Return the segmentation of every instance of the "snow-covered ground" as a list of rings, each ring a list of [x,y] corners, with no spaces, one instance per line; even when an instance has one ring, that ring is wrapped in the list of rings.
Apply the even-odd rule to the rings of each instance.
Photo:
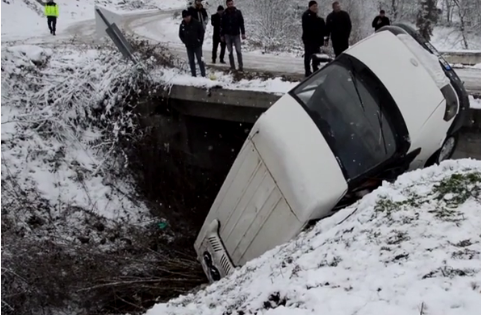
[[[181,44],[178,34],[179,26],[181,22],[181,18],[179,16],[181,10],[175,10],[170,17],[155,20],[148,24],[135,28],[136,34],[150,38],[154,38],[161,42]],[[211,50],[213,46],[213,27],[210,22],[211,16],[215,11],[209,13],[209,22],[207,26],[203,47],[206,50]],[[245,41],[243,42],[244,48],[243,46],[244,51],[248,51],[250,55],[262,55],[266,53],[260,50],[245,44],[249,43]],[[283,52],[271,52],[268,54],[272,55],[288,57],[299,57],[301,53]],[[220,45],[218,51],[220,54]]]
[[[214,87],[228,89],[244,90],[265,92],[277,94],[284,94],[294,87],[299,82],[293,82],[285,81],[280,78],[269,79],[265,80],[261,79],[253,79],[251,80],[243,79],[239,81],[235,81],[232,75],[226,74],[222,72],[214,70],[208,70],[206,78],[193,78],[185,67],[182,72],[177,69],[167,69],[163,70],[161,75],[158,77],[160,81],[169,84],[192,86],[204,88],[212,88]]]
[[[60,219],[52,224],[67,232],[62,237],[70,238],[71,230],[89,234],[86,218],[94,216],[108,226],[127,221],[131,224],[149,224],[152,220],[146,206],[136,200],[137,196],[127,177],[120,181],[110,174],[112,152],[116,143],[112,139],[126,127],[119,122],[112,123],[108,115],[114,111],[108,106],[113,106],[122,96],[112,96],[112,90],[130,74],[129,67],[122,63],[119,56],[87,48],[83,51],[71,49],[54,50],[26,45],[5,48],[2,52],[2,106],[1,110],[2,166],[2,205],[15,201],[18,193],[26,194],[36,200],[40,198],[53,212],[49,214]],[[30,208],[24,207],[21,212],[1,214],[15,217],[18,224],[28,228]],[[104,104],[102,117],[95,117],[95,109],[100,110],[100,104]],[[47,214],[38,209],[38,215],[43,217]],[[96,121],[105,123],[100,126]]]
[[[311,230],[303,233],[289,243],[280,246],[249,262],[230,276],[195,294],[180,297],[167,303],[154,306],[146,315],[244,315],[248,314],[297,315],[319,314],[358,315],[387,314],[393,315],[420,314],[478,315],[481,304],[481,161],[470,160],[446,161],[441,165],[404,174],[393,184],[387,183],[355,204],[320,222]]]
[[[471,108],[476,109],[477,109],[481,110],[481,99],[475,99],[474,97],[470,96],[470,102]]]
[[[22,0],[8,0],[8,3],[1,1],[1,34],[2,40],[14,39],[32,36],[33,33],[40,35],[44,35],[48,34],[48,31],[46,19],[41,16],[41,7],[34,1],[31,2],[30,6],[27,6],[27,3]],[[33,10],[32,7],[37,9],[38,11]]]
[[[119,53],[96,49],[86,46],[81,49],[70,47],[44,48],[32,45],[23,45],[4,48],[2,52],[2,180],[11,180],[23,191],[34,191],[61,213],[66,206],[79,211],[74,219],[82,218],[82,210],[108,220],[128,220],[137,224],[149,223],[147,208],[130,200],[135,194],[129,184],[116,182],[108,174],[106,161],[112,158],[110,154],[116,144],[102,142],[102,132],[107,132],[94,124],[94,112],[99,102],[108,96],[112,103],[119,97],[111,94],[117,83],[130,74],[129,66],[120,61]],[[210,71],[207,78],[193,78],[183,69],[159,69],[152,73],[153,79],[166,85],[179,84],[210,88],[244,89],[282,93],[292,88],[295,83],[285,82],[280,79],[235,81],[232,76],[219,71]],[[74,220],[66,225],[79,223]]]
[[[185,7],[185,0],[134,0],[130,1],[120,0],[56,0],[59,7],[59,17],[57,23],[58,34],[69,26],[80,21],[93,20],[95,15],[94,10],[95,5],[99,5],[105,7],[114,12],[129,13],[133,11],[138,12],[151,9],[159,10],[170,10]],[[6,0],[1,2],[2,14],[2,41],[24,39],[36,36],[43,36],[49,34],[46,19],[43,14],[43,6],[39,4],[36,0]]]
[[[170,17],[154,20],[150,23],[141,26],[135,29],[137,34],[150,38],[154,38],[161,42],[180,43],[178,36],[178,28],[181,21],[180,13],[181,9],[175,10]],[[441,51],[477,51],[481,50],[481,40],[475,36],[469,36],[467,40],[470,50],[463,49],[462,42],[462,38],[459,31],[453,28],[445,27],[435,27],[431,41],[433,45]],[[204,43],[204,49],[208,50],[212,45],[213,27],[208,23]],[[297,53],[290,52],[280,52],[274,53],[278,55],[293,57],[298,57],[303,54],[301,50]],[[248,45],[243,48],[248,50],[250,54],[264,54],[264,52]],[[215,8],[210,8],[208,12],[210,20],[211,14],[215,13]],[[411,23],[406,23],[414,27],[416,26]],[[244,45],[249,43],[245,41]]]

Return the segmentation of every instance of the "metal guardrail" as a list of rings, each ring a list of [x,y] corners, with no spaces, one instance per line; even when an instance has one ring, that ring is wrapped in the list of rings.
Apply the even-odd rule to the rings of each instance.
[[[472,66],[477,64],[481,64],[481,51],[440,51],[440,53],[446,60],[447,61],[452,64],[457,64],[470,65]]]
[[[122,54],[124,58],[129,59],[135,63],[133,64],[138,64],[138,60],[133,56],[133,48],[122,33],[121,31],[115,23],[110,23],[108,20],[99,8],[95,8],[97,14],[99,15],[106,26],[105,30],[107,34],[111,39]]]

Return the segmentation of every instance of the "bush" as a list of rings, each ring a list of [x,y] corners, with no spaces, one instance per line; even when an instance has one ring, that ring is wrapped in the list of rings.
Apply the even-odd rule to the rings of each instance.
[[[141,103],[153,101],[165,87],[152,79],[154,71],[161,71],[158,66],[171,67],[177,62],[163,47],[150,47],[141,42],[134,42],[142,68],[125,62],[111,46],[94,47],[84,46],[81,52],[66,48],[43,49],[33,46],[9,47],[2,55],[2,110],[12,113],[11,121],[2,121],[2,125],[15,131],[9,134],[2,134],[2,168],[2,310],[5,314],[108,313],[143,312],[159,298],[163,300],[188,291],[205,280],[203,273],[195,258],[192,247],[180,247],[174,228],[160,229],[158,223],[168,218],[169,212],[158,213],[144,205],[152,204],[133,189],[135,182],[128,168],[139,163],[128,159],[135,156],[131,149],[142,149],[137,144],[148,143],[135,108]],[[61,178],[50,187],[50,178]],[[75,192],[76,197],[69,198],[69,189]],[[44,177],[33,176],[39,171]],[[89,158],[81,160],[79,154]],[[98,195],[98,189],[106,195]]]

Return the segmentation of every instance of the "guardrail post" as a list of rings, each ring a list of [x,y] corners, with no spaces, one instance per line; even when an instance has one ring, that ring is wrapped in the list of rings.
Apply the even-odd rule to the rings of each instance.
[[[133,55],[133,49],[132,47],[116,24],[114,23],[111,24],[104,15],[98,7],[95,10],[107,27],[105,31],[110,38],[124,57],[125,58],[129,59],[134,62],[134,64],[138,65],[138,61]]]

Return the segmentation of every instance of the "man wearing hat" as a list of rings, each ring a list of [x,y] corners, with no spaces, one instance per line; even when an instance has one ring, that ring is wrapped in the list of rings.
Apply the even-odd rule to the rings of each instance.
[[[224,7],[220,4],[217,9],[217,13],[213,14],[211,17],[211,23],[213,27],[213,44],[212,59],[212,63],[216,64],[217,53],[218,47],[220,43],[221,48],[220,55],[220,63],[225,64],[224,57],[225,56],[226,44],[224,41],[221,41],[220,29],[221,27],[221,18],[222,14],[224,11]]]
[[[195,0],[192,5],[188,9],[189,12],[192,18],[200,22],[205,30],[207,26],[208,20],[208,15],[206,9],[203,7],[202,0]]]
[[[318,5],[316,1],[309,1],[308,8],[302,17],[302,38],[305,49],[304,60],[305,74],[306,78],[312,74],[311,67],[311,59],[312,61],[312,67],[314,72],[319,69],[319,61],[312,59],[313,55],[320,53],[321,46],[324,46],[324,37],[326,34],[326,26],[323,18],[318,15]]]
[[[196,58],[201,72],[202,77],[205,77],[205,66],[203,60],[202,51],[202,47],[204,36],[204,28],[200,22],[193,18],[188,10],[184,10],[182,13],[183,20],[180,25],[179,30],[179,37],[186,47],[188,58],[192,76],[196,77],[195,57]]]

